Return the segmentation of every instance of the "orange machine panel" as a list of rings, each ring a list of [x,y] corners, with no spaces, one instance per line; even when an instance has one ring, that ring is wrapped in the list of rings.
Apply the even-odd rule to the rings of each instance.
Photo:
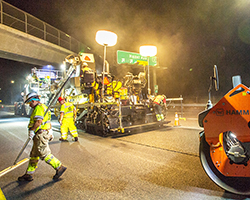
[[[203,120],[204,129],[205,133],[206,141],[210,144],[217,144],[219,140],[219,134],[228,131],[232,131],[241,142],[250,142],[250,91],[247,87],[241,84],[236,87],[227,93],[208,113]]]
[[[245,165],[230,164],[226,154],[223,148],[223,132],[230,131],[242,142],[250,142],[250,91],[247,87],[241,84],[236,87],[227,93],[209,112],[205,117],[203,121],[205,136],[206,140],[210,146],[210,154],[215,167],[224,175],[229,176],[246,177],[250,177],[250,165],[245,166]]]

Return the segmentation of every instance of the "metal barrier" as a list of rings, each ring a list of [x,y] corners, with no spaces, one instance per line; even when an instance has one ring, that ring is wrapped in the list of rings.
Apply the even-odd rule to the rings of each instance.
[[[0,1],[0,23],[8,26],[36,37],[57,45],[77,53],[84,49],[88,48],[88,47],[67,34],[42,21],[35,17],[15,7],[8,3],[1,0]]]
[[[168,106],[169,105],[170,105],[172,101],[181,101],[181,118],[183,115],[183,102],[182,104],[183,98],[181,94],[180,97],[181,98],[168,98],[165,100],[169,102]]]

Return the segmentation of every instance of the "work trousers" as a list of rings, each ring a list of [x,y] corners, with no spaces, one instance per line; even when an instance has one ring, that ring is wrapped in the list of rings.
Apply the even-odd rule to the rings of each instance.
[[[66,140],[68,135],[68,130],[72,136],[72,137],[76,138],[74,137],[78,137],[77,129],[74,123],[73,117],[69,118],[63,118],[61,126],[61,138],[64,140]]]
[[[61,162],[55,157],[51,154],[51,151],[48,144],[50,137],[47,130],[38,130],[33,139],[33,145],[32,149],[30,153],[30,158],[29,163],[26,174],[32,174],[34,173],[39,161],[39,159],[44,160],[45,160],[46,163],[50,165],[56,170],[61,166]]]
[[[164,121],[164,115],[162,113],[162,106],[155,103],[154,102],[154,107],[156,115],[157,121]]]

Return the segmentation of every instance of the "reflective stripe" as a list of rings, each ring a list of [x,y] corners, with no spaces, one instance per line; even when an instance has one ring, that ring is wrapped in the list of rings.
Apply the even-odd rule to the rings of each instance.
[[[37,167],[38,161],[39,161],[39,157],[31,157],[29,163],[26,173],[31,175],[32,174],[34,173]]]
[[[40,132],[49,131],[48,129],[40,129],[36,132]]]
[[[31,175],[34,174],[35,170],[35,169],[32,171],[28,171],[25,173]]]
[[[50,154],[45,158],[45,162],[50,165],[56,170],[59,169],[60,165],[61,167],[61,162],[55,157],[51,154]]]
[[[34,116],[35,119],[39,120],[39,119],[43,120],[43,116]]]
[[[41,124],[44,125],[47,123],[51,123],[51,121],[47,121]]]
[[[60,113],[64,113],[63,118],[73,118],[74,114],[74,112],[75,108],[73,104],[68,102],[65,102],[62,106],[61,104]]]
[[[49,156],[46,156],[50,158],[48,159],[46,159],[45,162],[49,164],[54,157],[52,157],[54,156],[50,154]]]
[[[67,139],[67,133],[61,133],[61,138],[63,139]]]

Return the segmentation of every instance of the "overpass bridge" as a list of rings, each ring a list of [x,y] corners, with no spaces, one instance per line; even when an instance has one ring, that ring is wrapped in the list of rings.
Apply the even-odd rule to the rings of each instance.
[[[0,58],[2,58],[17,61],[41,66],[46,65],[60,66],[67,55],[83,51],[87,52],[90,48],[83,44],[67,34],[42,21],[31,15],[15,7],[4,1],[0,0]]]

